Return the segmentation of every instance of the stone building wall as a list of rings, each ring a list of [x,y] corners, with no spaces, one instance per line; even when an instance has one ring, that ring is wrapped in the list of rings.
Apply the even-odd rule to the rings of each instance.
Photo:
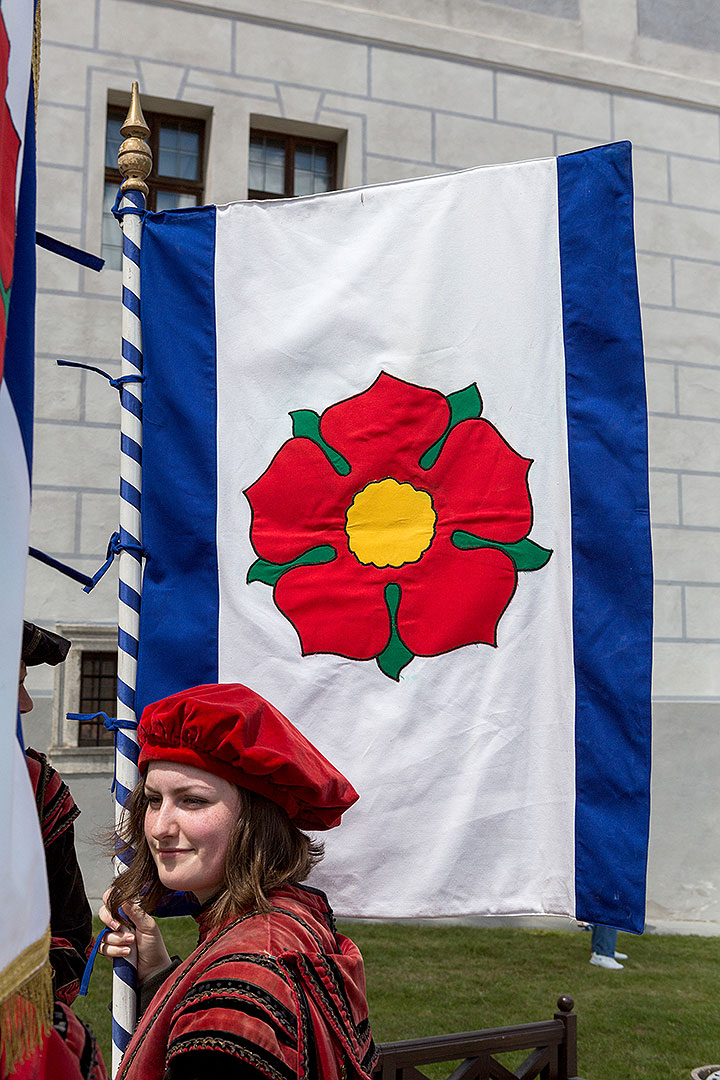
[[[634,143],[638,259],[647,363],[653,537],[656,579],[654,699],[655,740],[648,919],[720,921],[720,838],[713,816],[720,751],[720,238],[720,10],[713,0],[613,0],[365,0],[362,8],[350,0],[180,0],[171,4],[153,0],[45,0],[38,127],[38,228],[94,252],[100,252],[106,107],[139,79],[144,107],[204,117],[210,122],[205,200],[220,203],[246,197],[249,124],[331,133],[340,141],[343,186],[356,186],[477,165],[559,154],[627,138]],[[36,415],[32,544],[90,573],[99,565],[117,520],[118,396],[99,375],[56,366],[57,358],[83,361],[119,374],[120,272],[106,269],[100,276],[39,250]],[[91,595],[43,566],[30,565],[27,613],[47,625],[90,627],[89,634],[112,636],[117,589],[112,571]],[[98,894],[106,871],[86,838],[110,818],[108,754],[99,751],[56,751],[54,757],[85,809],[78,828],[91,893]],[[38,706],[26,725],[29,740],[42,748],[73,740],[52,707],[53,673],[37,669],[30,678]],[[623,558],[623,537],[611,537],[619,558]]]

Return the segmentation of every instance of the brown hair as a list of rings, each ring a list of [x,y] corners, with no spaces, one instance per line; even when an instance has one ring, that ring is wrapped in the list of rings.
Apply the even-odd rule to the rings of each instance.
[[[323,856],[323,844],[310,838],[293,825],[283,808],[263,796],[239,787],[240,801],[239,816],[231,834],[226,855],[224,888],[214,900],[208,912],[211,925],[215,926],[248,911],[268,912],[272,909],[267,894],[280,886],[304,881]],[[131,794],[116,836],[116,851],[120,856],[134,851],[131,865],[116,878],[105,904],[117,919],[119,906],[129,901],[139,902],[144,910],[153,913],[162,899],[172,894],[159,879],[157,868],[144,834],[144,822],[148,801],[142,779]]]

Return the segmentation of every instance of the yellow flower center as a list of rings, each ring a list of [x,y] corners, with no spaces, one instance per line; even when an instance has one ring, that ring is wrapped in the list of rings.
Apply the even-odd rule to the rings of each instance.
[[[409,483],[400,483],[390,477],[369,484],[355,496],[346,514],[346,530],[350,549],[362,564],[384,568],[389,566],[399,567],[406,563],[417,562],[432,542],[437,516],[433,508],[431,496],[426,492],[415,488]]]

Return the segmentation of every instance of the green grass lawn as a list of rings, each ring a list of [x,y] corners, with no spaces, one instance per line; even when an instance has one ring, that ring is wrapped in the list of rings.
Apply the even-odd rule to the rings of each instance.
[[[339,927],[357,942],[365,956],[371,1017],[377,1042],[551,1019],[560,993],[572,995],[579,1020],[579,1072],[587,1080],[687,1080],[696,1065],[720,1063],[720,1024],[718,1020],[718,974],[720,970],[720,938],[620,935],[619,948],[631,956],[622,972],[608,972],[589,965],[590,934],[563,930],[491,929],[382,923],[356,923]],[[78,999],[77,1012],[92,1025],[109,1064],[109,1030],[110,966],[99,958],[88,999]],[[165,922],[169,952],[186,956],[196,943],[196,926],[190,918]]]

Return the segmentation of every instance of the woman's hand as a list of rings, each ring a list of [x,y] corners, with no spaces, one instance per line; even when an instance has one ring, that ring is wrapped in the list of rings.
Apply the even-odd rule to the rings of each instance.
[[[123,907],[123,912],[134,926],[129,926],[114,919],[106,904],[109,891],[103,896],[103,903],[98,912],[99,918],[109,929],[102,942],[99,951],[110,959],[121,958],[128,959],[135,948],[137,949],[137,961],[138,981],[141,983],[171,966],[171,960],[167,950],[159,927],[156,921],[135,903],[126,903]]]

